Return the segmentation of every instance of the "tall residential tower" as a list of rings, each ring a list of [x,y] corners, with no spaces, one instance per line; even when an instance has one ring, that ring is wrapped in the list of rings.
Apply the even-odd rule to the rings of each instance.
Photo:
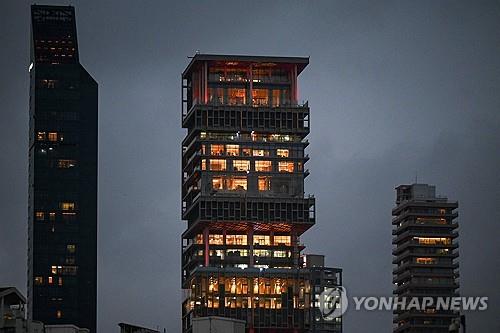
[[[75,12],[73,7],[32,5],[31,10],[31,29],[30,102],[29,170],[29,234],[28,257],[28,319],[41,321],[46,324],[72,324],[96,331],[97,254],[97,145],[98,87],[96,82],[79,62],[78,47],[76,32]]]
[[[341,270],[327,270],[328,279],[313,279],[322,268],[311,269],[304,267],[300,256],[304,247],[299,237],[315,223],[315,198],[304,195],[304,180],[310,173],[303,167],[309,158],[304,151],[308,144],[306,137],[309,132],[309,106],[298,102],[297,78],[309,62],[309,58],[217,55],[196,54],[182,74],[182,126],[189,131],[182,143],[182,218],[187,221],[187,228],[182,237],[182,286],[186,291],[183,307],[183,332],[190,332],[194,317],[219,316],[245,320],[248,332],[305,332],[311,328],[316,314],[310,309],[314,304],[314,281],[328,281],[329,285],[338,285],[341,279]],[[339,320],[323,325],[327,330],[340,331],[341,325]]]
[[[456,211],[459,203],[449,201],[444,197],[438,197],[435,193],[435,186],[424,184],[414,184],[410,185],[401,185],[396,188],[397,195],[396,206],[392,211],[393,219],[393,243],[395,247],[393,251],[395,268],[393,272],[395,288],[394,293],[399,299],[417,297],[421,300],[425,297],[433,297],[435,306],[439,297],[449,297],[458,296],[458,271],[458,245],[456,241],[458,224],[455,220],[458,215]],[[457,312],[437,309],[433,306],[423,311],[412,310],[406,311],[398,310],[394,312],[394,332],[401,333],[447,333],[452,319],[458,316]]]

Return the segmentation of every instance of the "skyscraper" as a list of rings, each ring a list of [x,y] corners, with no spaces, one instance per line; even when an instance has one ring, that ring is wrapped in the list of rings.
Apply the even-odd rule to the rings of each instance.
[[[400,298],[418,297],[420,300],[424,297],[432,297],[434,306],[422,311],[412,310],[408,311],[398,310],[394,312],[394,332],[429,333],[443,333],[447,332],[452,319],[458,316],[457,312],[440,310],[435,307],[438,297],[457,296],[458,284],[457,280],[458,274],[458,245],[456,241],[458,224],[455,220],[458,215],[455,211],[458,207],[458,203],[450,201],[446,198],[435,196],[435,186],[424,184],[413,184],[411,185],[401,185],[396,188],[397,195],[396,206],[392,211],[393,219],[393,243],[396,247],[393,251],[395,267],[393,273],[395,287],[394,294]]]
[[[303,167],[310,157],[303,152],[308,145],[306,137],[309,132],[309,108],[307,103],[299,104],[298,99],[297,78],[309,62],[309,58],[218,55],[196,54],[182,74],[182,126],[189,131],[182,143],[182,218],[187,221],[187,228],[182,237],[182,286],[186,292],[183,308],[183,332],[190,332],[193,317],[220,316],[246,320],[248,332],[304,332],[311,328],[314,313],[311,309],[313,291],[312,274],[319,274],[302,266],[301,252],[304,248],[299,237],[315,223],[315,197],[304,195],[304,180],[310,173]],[[330,284],[340,284],[340,270],[328,271]],[[333,330],[340,330],[340,320],[330,325]]]
[[[79,62],[74,7],[32,5],[31,9],[32,27],[30,78],[29,196],[28,294],[28,318],[50,324],[73,324],[96,332],[97,249],[97,147],[98,87],[96,82]]]

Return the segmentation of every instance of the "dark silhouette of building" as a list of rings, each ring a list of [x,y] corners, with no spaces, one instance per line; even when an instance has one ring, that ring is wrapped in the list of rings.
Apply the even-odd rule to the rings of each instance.
[[[417,297],[421,300],[425,297],[432,297],[434,306],[423,311],[398,309],[394,313],[394,332],[403,333],[443,333],[448,332],[452,319],[459,315],[454,311],[446,311],[435,307],[438,297],[449,297],[458,296],[457,290],[458,264],[458,243],[454,240],[459,236],[456,230],[459,224],[454,220],[459,215],[454,210],[458,207],[458,203],[449,201],[444,197],[437,197],[435,193],[435,186],[424,184],[414,184],[410,185],[401,185],[396,188],[397,195],[396,206],[392,211],[393,219],[393,243],[396,247],[393,251],[395,268],[393,272],[395,288],[393,293],[400,299],[404,298]]]
[[[303,167],[310,157],[303,152],[308,145],[306,137],[309,132],[309,108],[307,103],[298,103],[297,78],[309,62],[308,58],[286,57],[240,56],[195,54],[182,76],[182,126],[189,131],[182,143],[182,218],[187,221],[187,229],[182,236],[182,287],[187,290],[183,308],[183,332],[190,332],[194,317],[218,316],[246,320],[248,332],[304,332],[310,329],[314,315],[311,270],[302,266],[301,252],[304,248],[299,237],[315,223],[315,198],[304,194],[304,180],[310,173]]]
[[[31,9],[32,27],[30,79],[29,191],[28,299],[28,315],[30,320],[39,320],[46,324],[71,324],[96,332],[97,250],[97,149],[98,85],[79,62],[74,8],[67,6],[49,6],[33,5]]]

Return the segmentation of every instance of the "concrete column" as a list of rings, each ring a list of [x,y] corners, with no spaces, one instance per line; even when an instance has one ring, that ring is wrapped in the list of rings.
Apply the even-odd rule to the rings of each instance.
[[[254,265],[254,260],[253,251],[254,247],[253,242],[253,229],[250,229],[247,234],[247,241],[249,245],[249,257],[250,255],[249,267],[253,267]]]
[[[203,231],[204,252],[204,266],[207,267],[209,266],[209,228],[207,227],[205,227]]]

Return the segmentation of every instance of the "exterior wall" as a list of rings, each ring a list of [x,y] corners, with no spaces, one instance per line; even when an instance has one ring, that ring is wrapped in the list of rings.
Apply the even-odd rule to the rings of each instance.
[[[204,317],[202,318],[197,318],[193,320],[193,333],[221,332],[228,333],[245,333],[245,322],[243,321],[219,317]]]
[[[97,281],[97,83],[79,63],[74,8],[67,6],[44,6],[32,5],[32,66],[30,73],[29,223],[28,268],[28,316],[30,320],[39,320],[47,324],[75,324],[95,332],[96,326]]]

